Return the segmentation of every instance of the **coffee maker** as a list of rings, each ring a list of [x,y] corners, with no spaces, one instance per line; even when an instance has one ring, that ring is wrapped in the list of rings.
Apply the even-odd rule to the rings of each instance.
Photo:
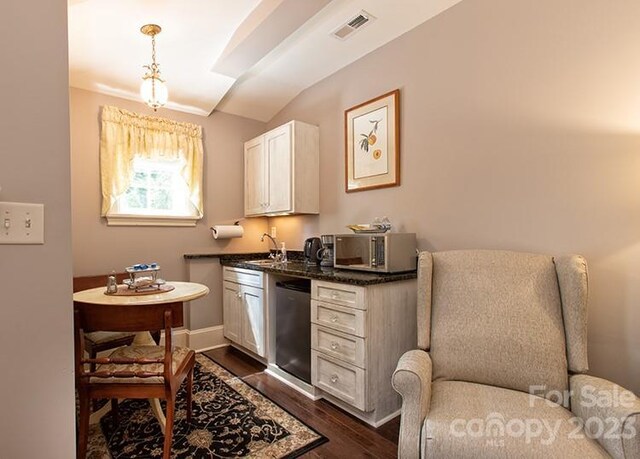
[[[322,235],[320,238],[322,243],[322,247],[321,251],[322,257],[320,261],[320,266],[325,267],[334,267],[334,235]]]

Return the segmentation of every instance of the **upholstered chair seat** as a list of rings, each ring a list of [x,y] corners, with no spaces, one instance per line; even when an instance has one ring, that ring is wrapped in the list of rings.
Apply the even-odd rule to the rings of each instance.
[[[146,346],[125,346],[117,349],[110,354],[109,359],[134,359],[138,360],[147,359],[162,359],[165,354],[165,350],[164,346],[144,345]],[[163,363],[146,364],[144,365],[136,363],[124,365],[120,364],[109,363],[97,366],[96,372],[110,372],[123,371],[136,373],[144,371],[151,372],[162,373],[164,367]],[[94,377],[90,379],[90,383],[131,383],[154,384],[161,384],[165,381],[162,377],[134,378],[104,378]],[[174,347],[172,354],[172,372],[175,373],[182,363],[189,355],[190,349],[182,347]]]
[[[429,452],[429,457],[448,458],[502,457],[507,458],[524,457],[555,457],[567,459],[608,458],[608,454],[595,440],[571,435],[579,426],[572,420],[573,414],[561,406],[545,399],[519,391],[486,385],[459,381],[437,381],[432,383],[431,404],[429,414],[422,427],[421,449]],[[532,433],[528,440],[526,428]]]
[[[393,377],[393,385],[403,398],[398,455],[402,458],[593,458],[640,459],[640,401],[634,394],[611,382],[588,375],[587,344],[587,302],[588,282],[586,261],[580,256],[553,256],[503,251],[469,250],[420,254],[418,268],[417,349],[405,353],[400,359]]]

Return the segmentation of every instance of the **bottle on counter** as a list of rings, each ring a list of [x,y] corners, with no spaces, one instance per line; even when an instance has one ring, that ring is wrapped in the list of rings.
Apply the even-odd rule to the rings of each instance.
[[[281,253],[281,262],[285,263],[286,261],[287,263],[287,253],[285,245],[285,242],[282,242],[280,251]]]

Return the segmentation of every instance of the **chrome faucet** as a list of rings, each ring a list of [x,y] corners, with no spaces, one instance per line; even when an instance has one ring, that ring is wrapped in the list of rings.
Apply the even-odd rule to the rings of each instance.
[[[276,240],[271,235],[267,233],[263,233],[261,237],[261,242],[264,242],[265,237],[269,238],[273,244],[275,249],[275,254],[270,252],[269,257],[270,258],[274,260],[276,262],[280,262],[282,259],[282,254],[279,248]]]

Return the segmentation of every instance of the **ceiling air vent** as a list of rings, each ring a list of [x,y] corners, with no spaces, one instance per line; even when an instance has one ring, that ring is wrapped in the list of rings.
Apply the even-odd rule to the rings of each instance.
[[[350,36],[355,32],[360,29],[367,24],[374,21],[376,18],[370,14],[363,10],[361,12],[339,27],[332,32],[332,34],[336,39],[344,40]]]

